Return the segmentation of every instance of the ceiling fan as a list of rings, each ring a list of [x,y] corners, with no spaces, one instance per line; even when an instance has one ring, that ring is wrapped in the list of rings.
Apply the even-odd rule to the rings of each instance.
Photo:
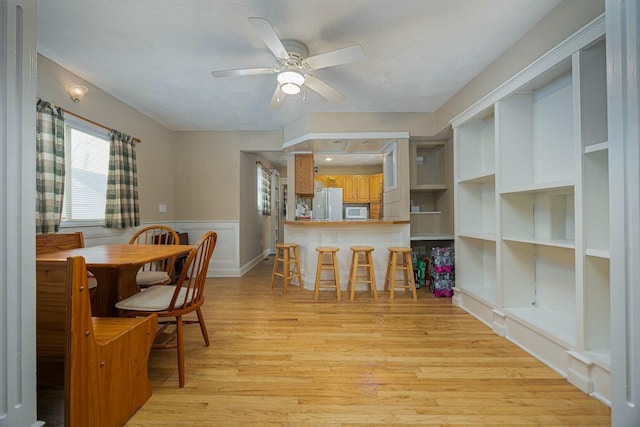
[[[309,57],[307,45],[297,40],[280,40],[269,21],[263,18],[255,17],[249,17],[249,22],[275,57],[279,65],[278,67],[268,67],[212,71],[213,77],[245,76],[267,74],[277,74],[277,85],[269,106],[275,108],[280,107],[286,96],[298,94],[303,86],[312,90],[332,102],[339,103],[344,99],[344,95],[311,74],[313,70],[336,66],[364,59],[365,53],[361,45],[356,45],[331,51],[321,54]]]

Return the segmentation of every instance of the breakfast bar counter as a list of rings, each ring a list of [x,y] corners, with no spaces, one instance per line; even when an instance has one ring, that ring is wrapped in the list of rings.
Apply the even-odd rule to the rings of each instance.
[[[305,289],[314,289],[318,253],[315,249],[321,246],[332,246],[340,248],[337,254],[340,281],[342,291],[346,289],[352,254],[350,246],[370,246],[374,248],[373,258],[377,288],[382,291],[385,277],[389,253],[388,248],[394,246],[410,247],[410,220],[379,219],[381,220],[343,220],[339,221],[313,220],[284,221],[284,241],[288,243],[297,243],[301,265],[301,270]],[[365,290],[367,285],[358,285],[357,290]]]
[[[364,225],[384,225],[405,224],[409,224],[410,220],[396,220],[374,219],[368,219],[358,220],[352,219],[354,220],[341,220],[337,221],[327,220],[307,220],[285,221],[282,223],[286,225],[305,226],[315,227],[320,226],[324,227],[327,226],[351,227],[355,226],[358,227]]]

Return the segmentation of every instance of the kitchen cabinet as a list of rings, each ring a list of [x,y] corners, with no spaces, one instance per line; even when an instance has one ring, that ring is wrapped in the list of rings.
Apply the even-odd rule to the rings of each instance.
[[[315,180],[321,182],[324,188],[343,188],[343,175],[316,175]]]
[[[322,184],[323,188],[328,188],[326,176],[318,175],[315,176],[315,181],[318,182],[320,182]]]
[[[381,202],[383,198],[383,174],[382,173],[378,174],[374,174],[369,176],[370,197],[370,201],[373,205],[374,202]]]
[[[379,201],[371,201],[370,203],[369,218],[372,219],[381,219],[383,214],[382,209],[382,203]]]
[[[342,186],[343,192],[343,203],[356,203],[356,193],[354,176],[350,175],[345,175],[347,176],[343,176],[343,182]]]
[[[295,154],[295,194],[304,197],[313,197],[314,193],[314,163],[313,154]]]
[[[321,182],[325,188],[343,188],[343,203],[359,203],[382,202],[382,196],[383,174],[376,174],[372,175],[317,175],[315,180]]]
[[[370,180],[369,175],[346,175],[342,177],[343,179],[343,203],[370,203]]]
[[[356,203],[369,203],[370,199],[370,179],[368,175],[354,175],[354,187],[356,191]]]
[[[590,31],[581,31],[527,68],[537,72],[519,74],[452,121],[455,142],[456,280],[454,302],[521,347],[534,349],[543,360],[579,388],[606,401],[610,400],[611,344],[614,327],[611,323],[610,242],[610,182],[607,104],[607,70],[604,20],[591,22]]]
[[[325,187],[332,188],[342,188],[343,186],[343,176],[339,175],[327,175],[325,176],[324,177],[326,182]]]

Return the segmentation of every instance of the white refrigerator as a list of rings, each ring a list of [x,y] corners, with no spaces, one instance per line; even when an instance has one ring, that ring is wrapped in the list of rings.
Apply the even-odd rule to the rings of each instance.
[[[324,188],[314,193],[312,213],[312,218],[322,220],[338,221],[343,219],[342,192],[342,188]]]

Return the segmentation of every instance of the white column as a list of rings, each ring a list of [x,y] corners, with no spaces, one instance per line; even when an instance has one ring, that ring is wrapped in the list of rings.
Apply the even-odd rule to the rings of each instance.
[[[640,7],[637,0],[606,0],[608,104],[609,156],[611,216],[611,281],[612,377],[612,426],[640,426],[640,176],[640,119],[639,102],[640,78],[638,74],[640,29]]]
[[[0,427],[36,425],[36,362],[35,337],[35,144],[36,54],[36,0],[0,0],[0,92],[0,313]]]

